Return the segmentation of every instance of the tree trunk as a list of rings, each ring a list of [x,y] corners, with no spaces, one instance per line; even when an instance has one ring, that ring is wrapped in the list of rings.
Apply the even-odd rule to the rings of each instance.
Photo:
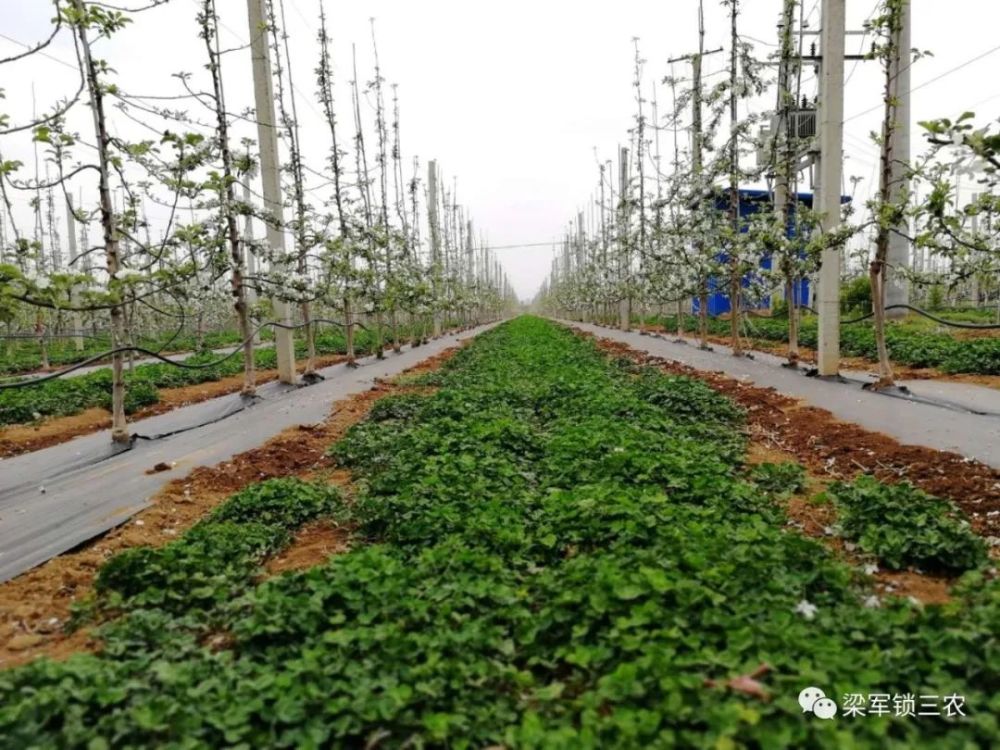
[[[888,249],[887,241],[884,249],[880,247],[876,250],[876,258],[870,265],[869,269],[875,325],[875,335],[877,351],[879,362],[879,378],[876,384],[877,389],[894,385],[894,375],[886,343],[885,328],[885,259]]]
[[[708,291],[703,285],[699,293],[699,337],[700,341],[699,345],[701,349],[709,349],[708,338]]]
[[[107,269],[112,285],[119,270],[119,242],[114,223],[113,205],[109,180],[110,166],[110,137],[106,127],[106,120],[104,108],[104,91],[98,78],[97,67],[93,59],[86,29],[81,20],[75,29],[80,42],[97,143],[97,152],[99,163],[99,190],[101,221]],[[116,352],[112,357],[112,428],[111,435],[113,442],[122,444],[131,442],[125,412],[125,389],[122,353]],[[116,304],[110,309],[112,345],[113,350],[122,347],[126,340],[122,304]],[[83,17],[85,12],[81,0],[74,0],[74,9]]]
[[[42,369],[48,369],[50,365],[48,350],[48,345],[46,335],[46,329],[42,311],[39,309],[36,314],[35,325],[35,331],[38,338],[40,353],[40,364]]]
[[[786,299],[788,314],[788,350],[787,354],[788,364],[791,367],[797,367],[800,358],[798,337],[799,319],[798,301],[795,295],[795,282],[790,273],[786,278]]]
[[[356,360],[354,338],[354,324],[352,318],[352,308],[349,295],[345,295],[343,307],[345,320],[346,353],[348,366],[356,366]]]
[[[885,78],[883,96],[884,113],[883,117],[880,160],[880,179],[877,209],[878,232],[876,238],[875,256],[869,268],[877,350],[879,359],[879,378],[874,387],[881,388],[894,385],[894,377],[885,340],[885,286],[890,240],[890,224],[884,215],[891,207],[893,188],[894,132],[897,126],[896,118],[898,80],[894,73],[899,67],[901,56],[899,45],[900,16],[898,7],[890,5],[888,17],[890,43],[883,65]]]
[[[315,373],[316,360],[315,333],[314,324],[312,323],[311,308],[310,303],[304,301],[300,306],[303,318],[306,341],[307,358],[303,375],[310,375]]]
[[[205,4],[205,41],[209,58],[209,67],[213,80],[213,93],[215,102],[216,128],[223,164],[224,184],[220,195],[220,199],[230,252],[231,273],[230,278],[234,309],[237,315],[242,342],[244,366],[244,380],[241,393],[246,396],[253,396],[256,391],[256,381],[253,336],[243,277],[244,254],[239,233],[234,207],[236,201],[231,153],[228,138],[228,124],[222,85],[222,74],[218,49],[217,20],[214,0],[207,0]]]
[[[733,356],[742,356],[743,352],[742,343],[740,336],[741,279],[738,273],[738,263],[734,262],[734,269],[730,281],[730,296],[731,300],[730,321],[730,334],[732,345],[732,352]]]
[[[375,355],[379,360],[384,359],[384,347],[383,324],[383,313],[380,307],[375,310],[375,328],[376,332],[375,337]]]

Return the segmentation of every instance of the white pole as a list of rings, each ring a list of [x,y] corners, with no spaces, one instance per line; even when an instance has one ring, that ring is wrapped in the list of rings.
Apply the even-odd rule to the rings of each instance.
[[[270,53],[267,37],[263,0],[247,0],[260,159],[262,188],[265,210],[274,220],[266,222],[266,235],[271,251],[283,256],[285,248],[284,226],[280,180],[280,168]],[[275,328],[275,345],[280,382],[292,384],[296,382],[296,367],[292,331],[284,328]],[[291,324],[290,307],[287,302],[275,299],[273,303],[276,317],[280,323]]]
[[[840,202],[843,165],[844,64],[846,18],[846,0],[822,0],[822,56],[819,111],[820,119],[820,180],[819,211],[822,215],[822,228],[825,233],[835,231],[841,223],[841,207]],[[840,277],[841,255],[839,246],[822,250],[821,266],[818,276],[817,303],[819,315],[818,348],[818,371],[821,376],[832,376],[838,374],[840,357]]]
[[[900,51],[898,65],[893,65],[894,86],[896,94],[896,120],[891,131],[893,159],[891,163],[890,178],[891,183],[890,198],[895,204],[909,187],[907,174],[911,153],[910,137],[911,115],[911,79],[912,57],[911,48],[912,0],[904,0],[902,4],[902,15],[898,43]],[[886,302],[887,306],[909,304],[910,288],[903,272],[910,267],[910,242],[905,235],[909,235],[909,222],[905,217],[897,227],[903,234],[891,232],[889,238]],[[904,317],[908,311],[904,309],[887,310],[886,315],[890,318]]]

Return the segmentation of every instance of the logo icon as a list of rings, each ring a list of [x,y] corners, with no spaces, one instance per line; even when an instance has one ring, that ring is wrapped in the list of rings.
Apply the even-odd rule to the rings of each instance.
[[[813,713],[817,718],[825,720],[832,719],[836,715],[838,708],[836,703],[832,700],[826,697],[824,691],[816,687],[806,687],[799,694],[798,701],[804,713]]]

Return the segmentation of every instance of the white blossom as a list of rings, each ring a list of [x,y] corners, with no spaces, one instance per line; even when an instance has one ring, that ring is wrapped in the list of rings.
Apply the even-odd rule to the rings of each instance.
[[[801,614],[805,619],[810,621],[813,620],[818,610],[817,606],[807,600],[804,599],[799,601],[793,611],[798,614]]]

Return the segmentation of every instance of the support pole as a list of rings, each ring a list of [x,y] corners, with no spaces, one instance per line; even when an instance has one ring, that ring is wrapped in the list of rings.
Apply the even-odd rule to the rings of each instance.
[[[910,136],[911,118],[911,80],[912,56],[911,52],[912,0],[903,0],[901,24],[898,42],[900,53],[897,64],[893,64],[892,76],[895,80],[896,102],[896,121],[891,132],[893,156],[890,167],[890,200],[896,205],[909,189],[908,171],[911,154]],[[908,220],[904,217],[896,228],[903,233],[890,232],[887,260],[886,306],[909,304],[910,292],[909,284],[905,277],[905,272],[910,266],[910,242],[907,238],[910,234]],[[887,318],[900,318],[908,314],[905,309],[890,309],[886,311]]]
[[[259,148],[262,188],[265,210],[270,218],[266,223],[267,241],[271,251],[284,257],[285,243],[277,131],[274,104],[273,80],[264,9],[264,0],[247,0]],[[296,366],[292,331],[284,328],[275,328],[275,345],[280,381],[289,384],[296,383]],[[276,298],[273,302],[276,318],[287,326],[291,323],[290,304]]]
[[[820,100],[819,105],[820,127],[820,183],[819,210],[822,215],[822,229],[824,233],[835,231],[841,223],[841,208],[840,201],[842,176],[844,99],[844,63],[846,20],[846,0],[823,0],[822,9]],[[820,270],[818,276],[817,302],[819,315],[818,348],[818,371],[821,376],[838,375],[840,355],[840,277],[841,255],[839,246],[822,250]]]

